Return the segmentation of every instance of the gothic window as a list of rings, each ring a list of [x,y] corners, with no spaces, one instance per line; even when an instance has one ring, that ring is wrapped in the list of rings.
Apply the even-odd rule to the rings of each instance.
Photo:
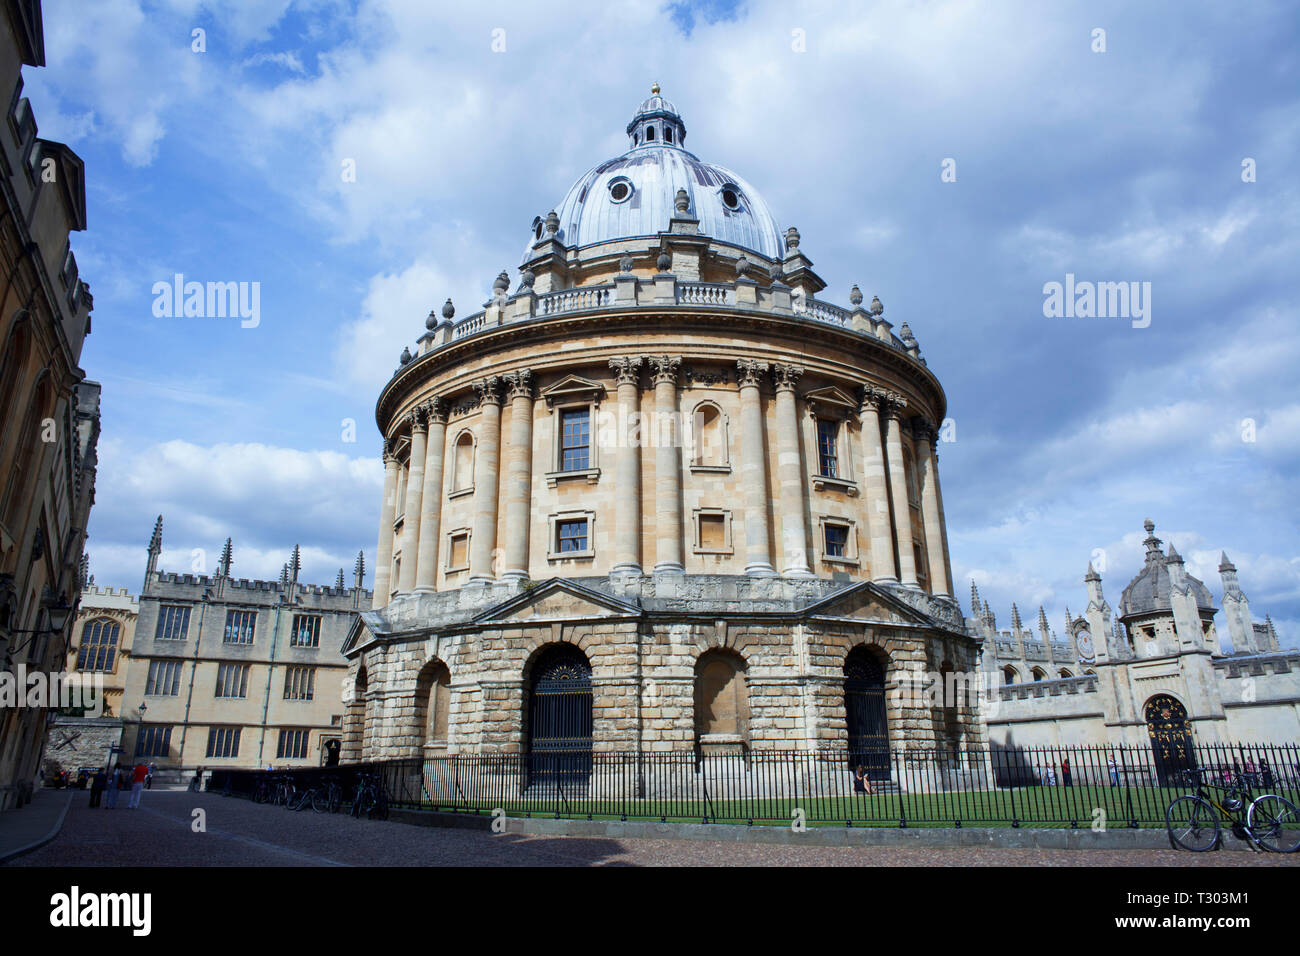
[[[321,623],[321,615],[294,615],[290,644],[294,647],[318,647]]]
[[[228,758],[239,757],[240,727],[211,727],[209,733],[206,754],[206,758]]]
[[[180,661],[152,660],[149,664],[145,692],[145,696],[177,696],[179,691],[179,683],[182,664]]]
[[[216,686],[214,696],[220,698],[245,698],[247,694],[247,688],[249,672],[249,665],[228,663],[219,664]]]
[[[84,627],[76,665],[77,670],[108,672],[114,672],[120,631],[120,625],[108,619],[98,619],[86,623]]]
[[[280,730],[277,745],[277,759],[303,759],[307,757],[310,733],[310,729],[298,729],[286,728]]]
[[[1035,682],[1046,680],[1047,675],[1045,671],[1038,667],[1032,668],[1032,677]]]
[[[170,746],[172,727],[159,725],[141,725],[136,740],[135,757],[170,757]]]
[[[223,636],[224,643],[233,644],[253,644],[254,638],[256,612],[251,611],[229,610],[227,614]]]
[[[1004,685],[1009,686],[1017,683],[1018,677],[1016,670],[1010,666],[1003,667],[1003,679]]]
[[[287,700],[296,700],[309,701],[314,699],[315,668],[307,666],[291,666],[286,668],[283,694],[283,698]]]
[[[155,640],[185,640],[187,636],[190,608],[186,606],[172,606],[164,605],[160,607]]]

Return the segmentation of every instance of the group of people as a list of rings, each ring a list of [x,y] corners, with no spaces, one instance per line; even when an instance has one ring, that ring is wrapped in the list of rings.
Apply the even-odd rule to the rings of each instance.
[[[140,763],[130,768],[120,763],[110,769],[99,768],[91,779],[89,806],[93,808],[102,806],[109,809],[116,809],[119,791],[129,782],[130,792],[127,807],[131,809],[139,808],[142,791],[152,785],[153,765]],[[103,796],[107,790],[107,798]]]
[[[1046,765],[1035,764],[1035,771],[1036,777],[1040,785],[1051,786],[1058,786],[1057,767],[1050,763]],[[1061,784],[1067,787],[1073,786],[1071,768],[1068,756],[1062,760],[1059,766]]]

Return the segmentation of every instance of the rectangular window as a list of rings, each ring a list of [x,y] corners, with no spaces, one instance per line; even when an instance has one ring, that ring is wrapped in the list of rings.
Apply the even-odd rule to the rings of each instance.
[[[256,611],[247,611],[229,610],[227,614],[223,639],[225,643],[238,644],[252,644],[254,640],[254,632],[256,616]]]
[[[191,608],[187,606],[169,606],[165,605],[160,607],[158,622],[155,639],[162,640],[186,640]]]
[[[824,528],[825,542],[825,554],[829,557],[847,557],[848,527],[841,525],[826,524]]]
[[[321,623],[321,617],[317,615],[295,615],[291,637],[291,646],[300,647],[318,647]]]
[[[450,540],[449,559],[448,570],[455,570],[467,567],[468,561],[467,557],[469,534],[458,534],[452,536]]]
[[[724,550],[726,546],[725,523],[725,516],[721,514],[700,514],[699,519],[699,548],[714,551]]]
[[[560,470],[564,471],[585,470],[590,468],[590,410],[586,408],[561,410],[561,421]]]
[[[209,731],[206,754],[207,758],[229,758],[239,756],[240,727],[211,727]]]
[[[588,550],[588,531],[586,518],[576,520],[566,520],[557,522],[557,531],[558,551],[563,554],[569,552],[583,552]]]
[[[135,757],[168,757],[170,753],[170,742],[172,727],[157,725],[142,725],[137,736],[135,752]]]
[[[314,700],[314,680],[315,668],[298,666],[294,666],[286,668],[283,697],[287,700]]]
[[[219,665],[215,696],[221,698],[246,698],[249,669],[249,665],[228,663]]]
[[[277,746],[277,759],[302,759],[307,758],[310,729],[281,729]]]
[[[818,418],[817,423],[817,433],[819,474],[824,477],[838,477],[838,470],[837,441],[839,426],[838,422],[831,420]]]
[[[149,664],[145,694],[147,696],[178,696],[179,684],[182,662],[178,661],[152,660]]]

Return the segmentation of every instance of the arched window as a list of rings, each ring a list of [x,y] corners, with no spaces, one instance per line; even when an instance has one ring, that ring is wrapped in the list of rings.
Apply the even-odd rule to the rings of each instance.
[[[1061,668],[1059,672],[1059,678],[1070,678],[1074,676],[1069,670],[1065,668]]]
[[[1003,670],[1004,685],[1008,686],[1016,684],[1018,680],[1018,675],[1014,667],[1006,666]]]
[[[466,429],[458,435],[455,442],[453,458],[452,491],[456,492],[472,489],[474,480],[474,457],[475,451],[473,434]]]
[[[697,745],[713,743],[726,744],[742,744],[746,742],[748,727],[748,707],[744,660],[736,653],[724,650],[709,650],[698,659],[695,667],[694,688],[695,733]]]
[[[694,453],[692,465],[702,467],[726,467],[729,463],[725,417],[720,408],[712,402],[704,402],[696,407],[694,415]]]
[[[365,759],[367,712],[367,692],[368,682],[366,666],[362,665],[359,669],[353,685],[352,699],[346,706],[343,724],[342,759],[349,761],[359,761]]]
[[[76,666],[77,670],[105,672],[114,672],[120,632],[120,626],[115,622],[105,617],[87,622],[84,626]]]
[[[1035,682],[1041,681],[1046,679],[1047,675],[1045,671],[1037,666],[1032,669],[1032,677]]]
[[[445,745],[448,737],[448,728],[450,697],[450,673],[445,663],[435,659],[426,664],[417,680],[416,709],[416,725],[421,747]]]

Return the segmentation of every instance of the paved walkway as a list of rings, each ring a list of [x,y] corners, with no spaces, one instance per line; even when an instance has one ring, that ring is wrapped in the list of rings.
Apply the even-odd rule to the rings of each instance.
[[[41,790],[34,792],[32,801],[20,809],[0,812],[0,863],[5,861],[25,849],[50,837],[59,827],[71,801],[78,799],[89,803],[89,791],[73,790]]]
[[[1300,864],[1300,856],[1233,852],[1194,854],[1165,850],[1135,851],[1028,850],[979,848],[819,847],[756,845],[731,842],[592,838],[488,833],[483,831],[426,827],[286,810],[216,794],[157,791],[146,793],[140,810],[88,808],[88,795],[77,792],[60,833],[52,843],[12,861],[9,866],[148,866],[152,865],[323,866],[348,865],[422,866],[451,865],[496,866],[653,866],[701,865],[988,866],[1247,866]],[[193,825],[202,817],[207,832],[195,832]],[[59,801],[67,796],[51,793]]]

